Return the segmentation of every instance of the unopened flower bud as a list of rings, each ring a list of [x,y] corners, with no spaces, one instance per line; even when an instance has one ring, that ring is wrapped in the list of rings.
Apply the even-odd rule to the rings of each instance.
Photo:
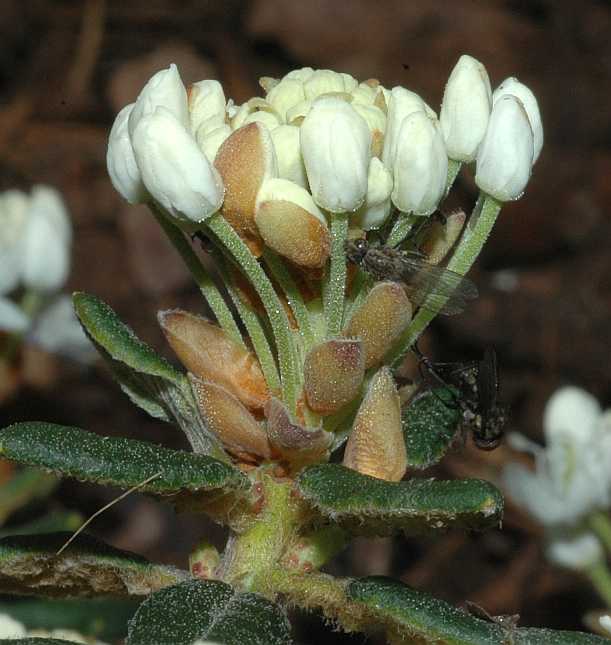
[[[402,430],[400,402],[391,371],[388,367],[383,367],[373,376],[366,395],[357,413],[344,453],[343,465],[366,475],[389,481],[400,481],[405,473],[407,466],[407,454]]]
[[[537,100],[532,91],[525,85],[515,78],[511,77],[504,80],[494,92],[492,96],[493,104],[497,102],[500,98],[506,95],[510,95],[514,96],[520,100],[527,114],[533,133],[533,164],[538,160],[543,144],[544,136],[542,122]]]
[[[229,391],[220,385],[202,380],[190,374],[189,377],[201,415],[208,428],[219,438],[225,448],[239,459],[246,461],[256,461],[260,458],[270,459],[271,451],[267,437],[262,426],[242,403]]]
[[[184,223],[200,223],[218,210],[223,200],[223,185],[218,173],[200,150],[195,140],[181,123],[169,111],[160,107],[155,112],[144,117],[140,120],[132,138],[135,156],[144,184],[151,195],[171,216]]]
[[[206,580],[215,578],[217,570],[221,561],[220,555],[216,547],[206,540],[201,540],[189,556],[189,570],[193,577]]]
[[[334,71],[321,69],[313,72],[303,84],[306,99],[313,100],[323,94],[339,92],[344,92],[346,89],[343,75]]]
[[[449,158],[466,163],[475,159],[478,147],[484,137],[489,119],[492,102],[490,81],[485,68],[479,61],[469,55],[462,55],[452,71],[446,86],[440,112],[440,122]]]
[[[330,248],[330,238],[326,220],[312,199],[311,195],[302,187],[285,179],[272,178],[264,182],[257,196],[255,220],[260,234],[268,247],[299,266],[310,268],[320,268],[324,266],[329,256]]]
[[[546,548],[546,555],[549,561],[557,565],[576,571],[583,571],[595,564],[604,560],[604,551],[598,538],[592,533],[587,532],[576,536],[561,537],[553,538]]]
[[[271,135],[276,153],[278,165],[278,173],[280,178],[286,179],[299,185],[304,188],[308,188],[308,182],[302,155],[301,153],[300,132],[298,127],[291,125],[282,125],[275,128],[271,131]]]
[[[246,406],[253,409],[261,409],[269,397],[268,388],[258,361],[252,353],[234,341],[218,326],[202,318],[181,310],[167,310],[158,313],[159,324],[173,350],[187,370],[201,379],[218,383],[234,394]]]
[[[296,79],[290,78],[284,78],[267,93],[266,99],[274,108],[280,116],[284,123],[287,121],[287,111],[299,103],[305,100],[305,94],[302,82]]]
[[[188,103],[190,118],[191,130],[194,134],[198,132],[205,122],[209,131],[225,124],[226,112],[226,100],[222,86],[217,80],[202,80],[191,85],[188,89]]]
[[[304,100],[287,109],[286,118],[286,123],[297,127],[301,126],[305,118],[311,110],[313,103],[311,100]]]
[[[352,106],[357,113],[364,118],[370,130],[372,139],[371,142],[371,155],[374,157],[379,157],[382,155],[384,140],[384,134],[386,127],[387,118],[384,112],[380,108],[373,105],[365,105],[358,103],[353,103]]]
[[[141,174],[136,162],[128,129],[128,120],[135,104],[131,104],[124,107],[117,115],[110,132],[108,143],[106,160],[108,172],[113,186],[130,204],[142,203],[146,197],[146,190],[142,181]]]
[[[245,242],[256,257],[261,254],[263,246],[255,221],[255,209],[257,195],[264,181],[278,175],[277,161],[272,140],[269,131],[263,124],[251,123],[233,132],[223,143],[218,152],[214,163],[221,175],[225,188],[225,198],[220,212]]]
[[[304,82],[310,78],[314,73],[314,69],[310,67],[305,67],[294,70],[292,70],[285,75],[282,80],[289,79],[294,79],[299,81]]]
[[[358,209],[364,201],[367,191],[367,182],[370,153],[371,134],[365,120],[345,101],[332,97],[322,97],[315,101],[301,127],[301,147],[311,191],[315,202],[321,207],[333,212],[352,212]]]
[[[22,243],[22,279],[27,288],[42,291],[58,291],[64,284],[69,273],[72,233],[70,219],[64,203],[59,193],[54,189],[44,186],[36,186],[32,191]]]
[[[22,235],[26,225],[30,198],[24,193],[18,190],[9,190],[0,194],[0,294],[7,294],[16,287],[21,277],[23,258],[21,246]]]
[[[509,94],[498,99],[493,106],[487,131],[478,151],[475,182],[481,190],[502,202],[518,199],[523,193],[530,177],[534,153],[533,133],[525,110],[520,100]]]
[[[196,135],[196,140],[199,147],[210,163],[214,163],[218,151],[223,143],[232,133],[231,127],[227,124],[222,125],[211,131],[205,131],[204,128],[205,124],[202,124],[202,126]]]
[[[372,157],[369,168],[367,193],[365,202],[358,212],[358,216],[355,223],[362,229],[367,231],[379,228],[387,219],[391,211],[392,206],[390,197],[392,192],[393,184],[392,174],[388,168],[376,157]]]
[[[142,118],[153,114],[157,108],[162,107],[169,111],[178,121],[182,125],[188,129],[190,125],[187,96],[187,92],[176,66],[172,64],[168,69],[161,70],[152,76],[141,91],[129,116],[128,123],[129,134],[133,138],[137,127]]]
[[[231,125],[234,131],[250,123],[258,122],[265,126],[270,130],[281,124],[280,116],[269,102],[259,97],[253,97],[239,107],[236,113],[231,119]]]
[[[399,132],[399,141],[393,167],[394,186],[391,200],[400,211],[417,215],[426,216],[435,211],[445,192],[447,176],[448,161],[442,135],[436,123],[422,111],[417,111],[405,118]]]
[[[324,342],[312,348],[305,359],[304,366],[304,388],[308,406],[314,411],[325,415],[334,413],[355,398],[359,392],[364,376],[364,353],[361,341],[352,339],[338,339]]]
[[[412,315],[412,308],[404,289],[398,282],[379,282],[374,285],[367,295],[363,303],[352,316],[348,325],[343,333],[346,337],[359,338],[362,342],[365,355],[365,368],[367,369],[380,363],[396,339],[409,323]]]

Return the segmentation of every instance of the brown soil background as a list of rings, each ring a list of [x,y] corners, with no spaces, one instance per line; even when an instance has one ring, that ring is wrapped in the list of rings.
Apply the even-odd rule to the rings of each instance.
[[[571,383],[587,389],[608,405],[611,401],[611,315],[611,181],[611,85],[611,6],[600,0],[508,0],[435,2],[390,0],[277,0],[227,1],[3,0],[0,15],[0,189],[46,182],[62,190],[74,219],[75,239],[70,289],[91,291],[111,304],[142,338],[170,357],[154,318],[156,310],[176,306],[202,312],[201,300],[181,264],[144,211],[125,205],[112,188],[105,169],[106,138],[116,111],[132,100],[153,72],[176,61],[186,82],[217,77],[237,103],[259,93],[258,76],[276,76],[305,65],[346,71],[361,79],[377,77],[386,85],[402,84],[421,94],[437,110],[447,76],[461,52],[483,60],[495,85],[511,74],[531,86],[539,99],[546,135],[545,146],[523,200],[506,206],[489,243],[471,275],[482,295],[464,315],[437,322],[427,335],[427,348],[439,360],[476,358],[487,343],[497,347],[505,399],[511,404],[511,428],[540,440],[542,409],[547,398],[558,386]],[[469,598],[493,613],[521,613],[523,625],[581,629],[583,612],[603,605],[585,581],[548,566],[541,555],[541,529],[509,503],[503,529],[473,536],[452,532],[435,539],[360,540],[330,567],[343,575],[388,574],[458,604]],[[30,351],[23,357],[24,383],[0,409],[0,425],[17,420],[41,419],[83,427],[100,433],[136,437],[180,448],[186,443],[179,434],[139,412],[122,396],[101,364],[87,371],[69,362]],[[222,544],[223,531],[134,495],[96,521],[92,530],[116,546],[184,567],[188,550],[201,534]],[[510,452],[503,447],[495,452],[455,451],[436,472],[442,476],[481,476],[494,480]],[[114,496],[115,491],[66,481],[53,499],[88,515]],[[362,643],[364,638],[327,632],[319,620],[301,616],[295,631],[299,642]],[[469,207],[476,193],[465,172],[454,191],[454,203]],[[496,287],[499,270],[516,271],[517,287],[509,293]]]

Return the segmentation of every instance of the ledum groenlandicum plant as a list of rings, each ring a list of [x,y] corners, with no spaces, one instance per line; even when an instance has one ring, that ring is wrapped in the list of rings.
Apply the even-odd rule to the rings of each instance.
[[[143,441],[99,436],[79,429],[42,423],[20,423],[0,432],[0,453],[9,459],[78,479],[141,491],[173,503],[179,511],[205,514],[229,529],[223,554],[204,541],[194,548],[186,571],[153,564],[82,534],[58,555],[67,535],[17,537],[0,542],[0,588],[4,592],[61,596],[129,595],[144,598],[128,627],[127,645],[187,645],[199,639],[235,645],[292,643],[286,608],[318,609],[335,625],[347,631],[384,632],[389,643],[602,643],[598,636],[519,627],[485,620],[389,578],[336,578],[320,570],[357,535],[376,536],[497,527],[502,519],[503,498],[492,484],[479,480],[439,481],[421,473],[440,460],[460,433],[461,413],[441,391],[411,398],[398,388],[393,373],[451,294],[414,304],[401,283],[376,279],[346,259],[346,242],[365,238],[371,246],[418,247],[426,259],[464,276],[479,255],[504,202],[521,197],[542,146],[542,128],[536,100],[529,88],[510,77],[493,92],[483,65],[463,55],[448,80],[439,117],[417,94],[402,87],[387,89],[374,79],[359,82],[348,74],[303,68],[278,79],[261,78],[264,95],[235,106],[216,80],[204,80],[185,88],[175,65],[152,76],[136,101],[119,112],[110,134],[107,161],[112,184],[130,203],[146,203],[193,275],[211,316],[175,309],[157,313],[160,326],[184,369],[178,369],[137,338],[108,305],[89,294],[75,293],[74,304],[80,322],[133,403],[184,432],[193,451],[176,451]],[[462,166],[473,170],[480,194],[470,216],[461,211],[427,221],[445,198]],[[202,252],[214,262],[201,263]]]

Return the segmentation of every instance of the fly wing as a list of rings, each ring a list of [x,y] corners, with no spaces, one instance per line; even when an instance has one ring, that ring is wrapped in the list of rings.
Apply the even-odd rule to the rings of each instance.
[[[489,412],[496,406],[498,391],[498,370],[495,350],[491,347],[486,347],[483,357],[479,364],[477,382],[478,398],[481,411],[484,417],[487,417]]]
[[[413,256],[411,257],[404,257],[402,275],[408,294],[413,305],[446,315],[454,315],[462,312],[466,307],[468,301],[476,298],[478,294],[475,284],[467,278],[447,269],[432,265]]]

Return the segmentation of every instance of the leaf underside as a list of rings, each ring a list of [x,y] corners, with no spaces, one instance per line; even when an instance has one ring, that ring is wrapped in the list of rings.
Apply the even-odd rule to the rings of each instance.
[[[296,480],[297,487],[301,494],[323,517],[328,518],[355,534],[368,535],[388,535],[400,531],[411,534],[452,527],[478,529],[498,525],[503,512],[503,499],[501,493],[489,482],[474,479],[468,480],[441,481],[430,479],[414,479],[402,482],[390,482],[364,475],[338,464],[321,464],[305,469]]]
[[[116,549],[88,535],[81,534],[58,556],[57,552],[71,536],[70,531],[52,534],[19,536],[0,539],[0,593],[21,595],[38,595],[57,598],[84,597],[109,595],[116,596],[143,596],[184,579],[190,574],[171,567],[153,564],[138,555]]]
[[[142,603],[129,625],[127,645],[190,645],[196,639],[206,639],[228,645],[288,645],[292,643],[288,619],[282,609],[262,596],[251,593],[236,593],[232,587],[220,581],[208,581],[191,580],[159,591]]]

